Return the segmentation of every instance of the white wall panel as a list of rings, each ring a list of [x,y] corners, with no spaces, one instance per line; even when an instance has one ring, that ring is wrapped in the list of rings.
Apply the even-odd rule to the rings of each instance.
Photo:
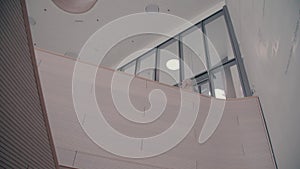
[[[216,169],[249,168],[270,169],[274,167],[262,116],[257,98],[253,97],[241,99],[234,99],[225,101],[224,109],[220,123],[216,126],[215,131],[203,144],[198,144],[198,139],[201,132],[205,133],[206,127],[203,127],[211,105],[211,98],[187,91],[182,92],[188,97],[180,98],[179,88],[165,85],[155,82],[140,78],[135,79],[132,84],[133,88],[130,90],[129,94],[133,101],[141,108],[150,103],[147,99],[150,92],[154,89],[160,90],[165,94],[167,102],[163,115],[154,121],[148,124],[141,124],[129,121],[120,115],[116,109],[111,94],[111,78],[113,73],[120,74],[125,77],[132,78],[133,76],[103,68],[99,68],[96,80],[96,96],[105,118],[114,129],[126,135],[133,137],[147,137],[159,134],[167,130],[173,125],[174,121],[178,120],[180,105],[183,101],[183,117],[193,115],[194,110],[198,115],[193,126],[191,121],[181,121],[181,127],[173,134],[178,134],[182,130],[192,125],[191,130],[183,140],[173,148],[165,153],[150,158],[134,159],[121,157],[110,153],[99,146],[86,135],[77,120],[76,113],[73,107],[72,96],[72,77],[74,60],[45,52],[41,50],[35,50],[40,62],[39,68],[41,77],[52,129],[56,146],[73,151],[77,151],[77,155],[74,161],[74,167],[85,168],[104,168],[109,165],[113,168],[136,168],[135,164],[142,165],[145,169],[150,166],[156,168],[189,169],[212,168]],[[169,139],[162,139],[162,144],[152,145],[145,140],[141,150],[151,148],[154,152],[158,146],[163,147],[163,141],[166,140],[172,142],[172,134]],[[119,89],[123,87],[119,85],[114,92],[120,95],[124,95],[124,91]],[[127,146],[119,140],[111,140],[111,142],[120,142],[120,146]],[[65,155],[63,153],[59,156],[61,161],[70,157],[61,157]],[[125,85],[125,79],[118,82]],[[100,127],[98,131],[101,135],[102,131]],[[198,95],[201,100],[196,100]],[[103,135],[103,137],[108,137],[108,135]]]

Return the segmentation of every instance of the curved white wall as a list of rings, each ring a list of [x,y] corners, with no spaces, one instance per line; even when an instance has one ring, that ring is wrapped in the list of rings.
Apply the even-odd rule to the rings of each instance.
[[[299,133],[300,125],[299,121],[300,119],[300,89],[299,91],[300,81],[299,75],[300,69],[300,49],[299,45],[300,37],[299,25],[300,15],[300,0],[247,0],[243,1],[237,0],[226,0],[235,30],[239,42],[250,84],[255,90],[254,94],[260,97],[263,110],[265,114],[277,160],[279,169],[299,169],[300,165],[300,131]]]

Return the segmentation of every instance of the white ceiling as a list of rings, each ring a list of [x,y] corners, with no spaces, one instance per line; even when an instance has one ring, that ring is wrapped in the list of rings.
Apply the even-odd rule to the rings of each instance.
[[[34,45],[37,47],[76,58],[82,47],[87,40],[94,32],[108,23],[118,18],[131,14],[145,12],[145,7],[149,4],[158,4],[160,13],[166,13],[178,16],[189,21],[203,13],[205,11],[213,7],[217,4],[224,1],[222,0],[165,0],[161,1],[157,0],[98,0],[94,7],[88,12],[81,14],[71,14],[64,11],[59,8],[50,0],[26,0],[29,15],[31,22],[31,28]],[[124,40],[113,48],[108,53],[103,61],[102,65],[112,67],[119,63],[125,57],[162,38],[161,35],[145,35],[135,36]],[[169,27],[170,32],[176,28],[173,27]],[[123,31],[121,27],[119,31]]]

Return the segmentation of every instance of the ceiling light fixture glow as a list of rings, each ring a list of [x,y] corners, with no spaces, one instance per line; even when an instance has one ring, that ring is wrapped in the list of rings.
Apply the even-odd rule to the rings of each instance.
[[[168,69],[173,70],[178,70],[179,68],[179,60],[177,59],[171,59],[167,61],[166,66]]]

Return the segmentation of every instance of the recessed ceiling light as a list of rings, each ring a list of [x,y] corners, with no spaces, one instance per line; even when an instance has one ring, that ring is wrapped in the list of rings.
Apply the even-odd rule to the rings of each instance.
[[[167,61],[166,66],[168,69],[173,70],[178,70],[179,68],[179,60],[177,59],[171,59]]]
[[[75,14],[79,14],[84,13],[88,11],[96,4],[97,0],[52,0],[54,4],[60,8],[61,9],[67,12]]]
[[[159,12],[159,6],[155,4],[150,4],[146,6],[145,9],[146,12]]]

